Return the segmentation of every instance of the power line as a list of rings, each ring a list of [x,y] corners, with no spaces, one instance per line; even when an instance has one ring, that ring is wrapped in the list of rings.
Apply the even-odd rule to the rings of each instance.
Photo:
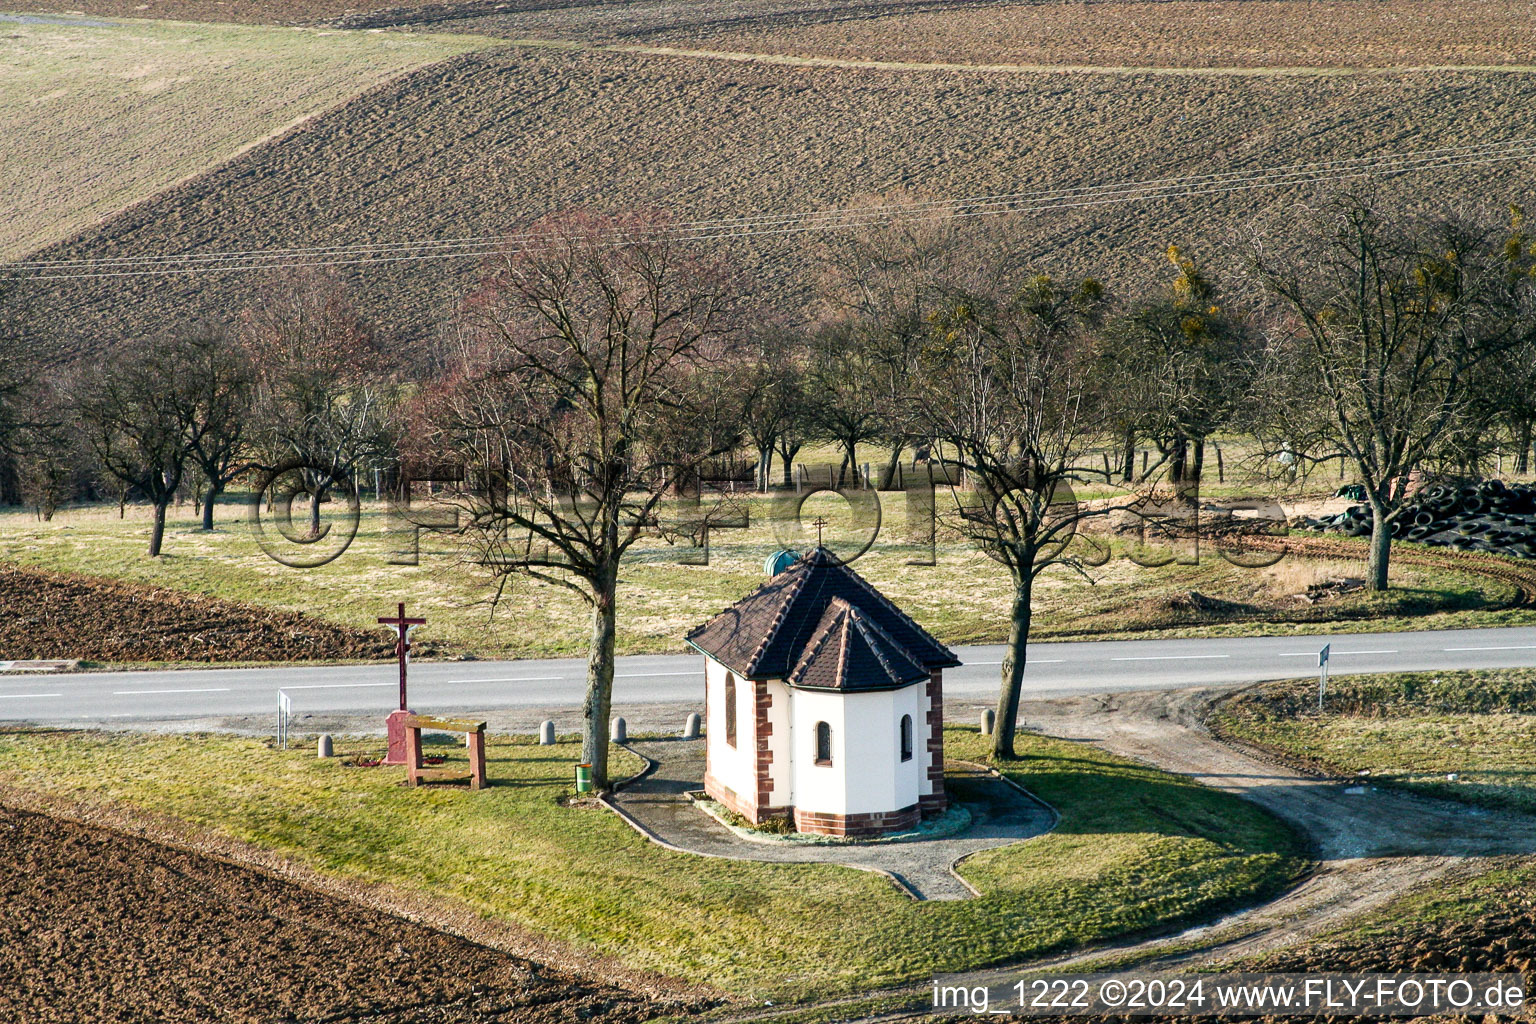
[[[847,229],[875,224],[916,220],[939,212],[963,218],[1026,212],[1048,212],[1145,201],[1180,199],[1299,184],[1321,184],[1372,176],[1387,176],[1447,166],[1469,167],[1536,157],[1536,138],[1464,146],[1117,183],[921,201],[905,204],[682,221],[609,236],[615,244],[639,240],[702,242]],[[534,231],[503,235],[361,244],[78,259],[21,261],[8,266],[14,280],[62,280],[247,271],[489,257],[513,254],[559,237],[551,231]]]

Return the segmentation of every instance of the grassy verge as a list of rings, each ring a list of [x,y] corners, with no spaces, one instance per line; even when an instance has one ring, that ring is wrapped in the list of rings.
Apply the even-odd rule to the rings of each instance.
[[[138,201],[239,153],[243,149],[408,70],[493,44],[488,39],[459,35],[342,33],[319,30],[143,21],[68,21],[19,18],[1,22],[0,122],[7,126],[6,158],[0,162],[0,207],[8,211],[0,236],[0,260],[12,259],[63,239]]]
[[[1287,827],[1252,805],[1185,780],[1110,757],[1088,746],[1037,737],[1020,738],[1026,757],[1005,769],[1061,811],[1061,824],[1053,834],[968,859],[964,873],[987,895],[959,903],[915,903],[876,876],[831,866],[754,864],[692,857],[649,845],[608,811],[563,805],[578,747],[497,740],[489,749],[493,787],[485,792],[405,790],[398,770],[355,768],[248,739],[53,733],[0,733],[0,784],[84,804],[117,803],[165,815],[273,851],[325,873],[457,899],[485,917],[516,923],[561,941],[616,956],[628,964],[710,984],[749,998],[782,1000],[865,990],[1202,919],[1278,891],[1303,868],[1299,844]],[[955,756],[982,760],[986,747],[974,731],[954,729],[947,736]],[[362,751],[360,744],[343,743],[346,756]]]
[[[370,628],[381,610],[402,599],[429,617],[428,634],[440,650],[486,657],[557,657],[583,654],[590,632],[585,606],[565,589],[519,580],[492,613],[493,580],[455,558],[449,538],[423,534],[418,566],[390,564],[399,542],[383,507],[365,504],[356,539],[337,560],[312,570],[287,567],[266,556],[249,529],[245,504],[233,499],[220,508],[215,533],[200,532],[190,506],[173,511],[164,557],[153,561],[143,554],[148,516],[139,508],[118,519],[116,507],[67,509],[45,524],[20,511],[0,515],[0,557],[20,565],[127,580],[321,616],[342,624]],[[1066,571],[1048,571],[1036,585],[1035,638],[1179,636],[1502,625],[1536,621],[1536,611],[1496,607],[1509,596],[1505,586],[1461,571],[1401,564],[1394,569],[1395,589],[1384,596],[1348,593],[1309,606],[1298,595],[1331,579],[1363,575],[1364,546],[1360,561],[1287,559],[1268,569],[1240,569],[1205,552],[1197,563],[1148,568],[1122,556],[1091,572],[1092,582]],[[806,534],[774,530],[767,499],[747,498],[750,527],[713,533],[709,565],[681,564],[690,552],[653,538],[641,543],[621,577],[619,650],[629,654],[679,651],[684,632],[763,582],[763,559],[783,544],[805,544]],[[1004,641],[1011,595],[1005,570],[962,541],[940,536],[930,567],[909,564],[929,553],[911,542],[900,494],[884,494],[882,533],[855,567],[949,644]],[[809,500],[802,520],[825,514],[832,522],[826,540],[845,552],[859,535],[841,497]],[[1191,601],[1192,592],[1241,611],[1231,622]]]
[[[1325,713],[1317,712],[1315,679],[1269,684],[1245,692],[1223,704],[1212,723],[1225,735],[1261,747],[1286,760],[1338,775],[1368,772],[1374,781],[1494,807],[1536,812],[1536,755],[1531,746],[1532,715],[1536,713],[1536,669],[1384,674],[1331,680]]]

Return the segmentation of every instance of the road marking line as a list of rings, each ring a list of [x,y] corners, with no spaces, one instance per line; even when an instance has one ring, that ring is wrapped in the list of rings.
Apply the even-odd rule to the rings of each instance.
[[[543,681],[559,681],[569,678],[564,676],[551,676],[547,677],[509,677],[466,679],[448,680],[448,684],[455,685],[482,683],[520,682]],[[577,677],[570,677],[571,681],[578,681]]]
[[[1132,656],[1111,658],[1112,661],[1168,660],[1226,659],[1232,656],[1224,654],[1213,654],[1209,655],[1181,655],[1159,656]]]
[[[1332,651],[1331,654],[1335,656],[1346,655],[1375,655],[1400,653],[1398,650],[1381,649],[1383,650],[1348,650]],[[1317,657],[1319,652],[1315,651],[1307,652],[1292,652],[1280,653],[1275,656],[1281,657]]]
[[[616,673],[615,678],[658,677],[683,677],[692,676],[698,674],[692,671],[686,671],[682,672],[663,672],[641,673]]]
[[[1522,650],[1527,650],[1536,649],[1536,645],[1514,645],[1512,646],[1459,647],[1455,648],[1444,648],[1443,651],[1450,652],[1483,651]]]
[[[192,688],[190,689],[164,689],[121,691],[113,691],[113,695],[141,695],[187,693],[230,692],[230,688]]]
[[[48,698],[61,697],[63,693],[42,693],[38,694],[0,694],[0,699]]]
[[[398,682],[382,682],[377,683],[331,684],[314,684],[292,685],[281,687],[285,690],[305,690],[335,688],[378,688],[389,687],[393,688],[398,686]]]

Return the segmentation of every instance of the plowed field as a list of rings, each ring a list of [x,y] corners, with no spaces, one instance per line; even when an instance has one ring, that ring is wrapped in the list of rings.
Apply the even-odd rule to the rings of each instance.
[[[1199,2],[1106,3],[1093,5],[1033,4],[896,14],[884,18],[673,30],[656,37],[692,41],[712,49],[861,59],[1113,67],[1318,69],[1490,65],[1529,66],[1536,62],[1536,4],[1528,0],[1386,0],[1370,3],[1339,0],[1206,0]]]
[[[409,75],[185,185],[172,189],[45,255],[87,257],[474,236],[504,232],[552,210],[578,205],[610,209],[661,205],[689,218],[828,209],[898,186],[940,195],[969,196],[1117,182],[1475,143],[1536,134],[1536,75],[1468,72],[1349,74],[1330,77],[1019,73],[813,67],[534,47],[462,57]],[[1080,268],[1123,290],[1137,274],[1167,277],[1162,252],[1174,241],[1210,262],[1266,213],[1288,227],[1296,209],[1358,179],[1036,214],[1024,229],[1023,251],[1047,269]],[[32,283],[18,288],[84,349],[120,334],[238,309],[254,300],[261,276],[212,273],[180,277]],[[429,260],[341,267],[367,312],[407,333],[424,334],[448,316],[476,272],[471,262]],[[1400,175],[1379,184],[1383,200],[1409,207],[1472,201],[1500,216],[1505,203],[1530,199],[1529,168],[1515,162]],[[799,311],[817,269],[815,236],[766,235],[735,244],[752,291]]]
[[[119,582],[0,566],[0,660],[41,659],[78,659],[107,662],[363,660],[393,656],[393,647],[386,635],[341,627],[294,613],[264,609],[176,591]]]
[[[8,1020],[47,1024],[159,1021],[218,1021],[224,1024],[288,1021],[348,1021],[357,1024],[552,1024],[571,1021],[629,1022],[650,1017],[643,998],[576,978],[410,922],[215,859],[126,836],[0,807],[0,1015]]]

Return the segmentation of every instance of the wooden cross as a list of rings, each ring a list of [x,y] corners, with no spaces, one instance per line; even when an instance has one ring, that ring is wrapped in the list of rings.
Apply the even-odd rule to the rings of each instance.
[[[398,614],[395,618],[379,617],[378,623],[395,627],[398,636],[396,650],[399,667],[399,710],[407,710],[407,656],[410,649],[409,636],[409,629],[414,626],[423,624],[427,621],[423,618],[407,618],[405,614],[405,606],[402,601],[398,606]]]
[[[822,531],[824,526],[829,525],[829,521],[819,516],[811,522],[817,529],[818,533],[817,548],[823,547],[822,538]]]

